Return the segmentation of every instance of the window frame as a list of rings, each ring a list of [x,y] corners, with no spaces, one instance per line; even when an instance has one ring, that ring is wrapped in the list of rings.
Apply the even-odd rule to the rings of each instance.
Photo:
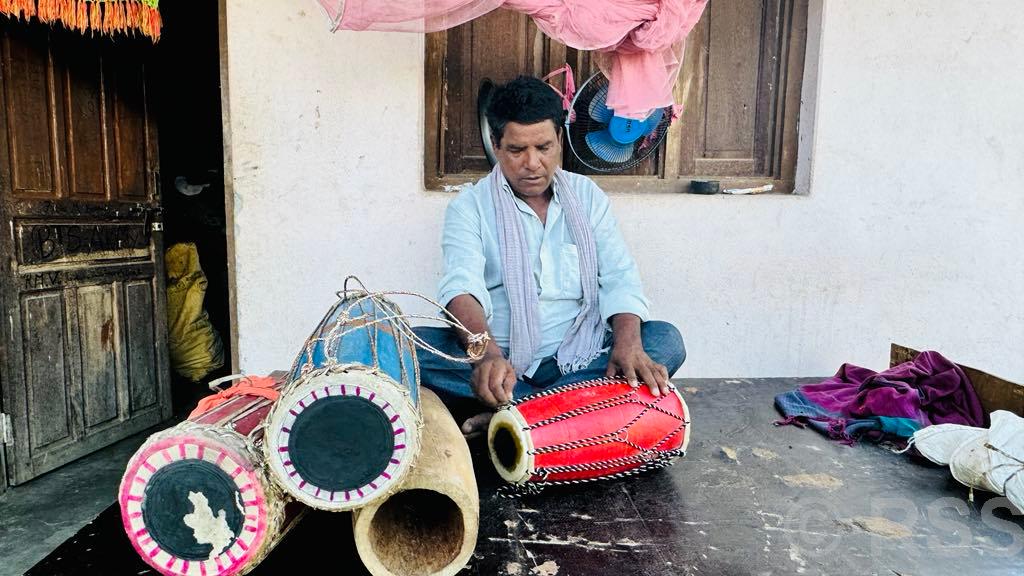
[[[770,139],[758,144],[766,147],[764,175],[750,176],[719,176],[712,174],[679,174],[683,163],[682,152],[685,145],[696,149],[699,129],[684,133],[683,126],[703,122],[706,108],[702,99],[709,55],[699,35],[709,33],[708,16],[704,17],[691,33],[679,78],[674,89],[676,101],[683,104],[682,116],[671,125],[655,175],[589,175],[604,191],[618,193],[691,193],[691,180],[717,180],[722,189],[758,187],[771,184],[773,195],[789,195],[796,191],[799,126],[806,54],[809,0],[763,0],[766,6],[781,11],[777,21],[785,27],[776,46],[762,46],[758,69],[759,76],[765,73],[766,53],[777,54],[775,75],[782,89],[769,92],[772,116],[768,121]],[[480,180],[486,173],[468,172],[449,174],[444,172],[446,105],[448,31],[425,34],[424,85],[424,188],[429,191],[451,191],[463,184]],[[544,42],[550,61],[568,60],[576,72],[584,62],[584,53],[554,42]],[[762,34],[764,24],[773,19],[763,18]]]

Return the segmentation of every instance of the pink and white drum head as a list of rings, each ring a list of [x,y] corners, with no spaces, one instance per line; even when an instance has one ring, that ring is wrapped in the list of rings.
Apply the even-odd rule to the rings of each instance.
[[[229,430],[190,423],[186,423],[152,437],[132,458],[121,483],[119,498],[124,526],[133,546],[143,559],[162,574],[188,576],[213,576],[239,573],[263,547],[272,515],[283,512],[268,502],[263,486],[266,481],[261,470],[252,466],[253,459],[246,451],[244,437]]]

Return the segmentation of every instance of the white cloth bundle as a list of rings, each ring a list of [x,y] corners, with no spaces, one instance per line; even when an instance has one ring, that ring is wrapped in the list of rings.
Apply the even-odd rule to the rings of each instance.
[[[939,424],[922,428],[913,434],[912,443],[923,456],[934,463],[948,466],[954,453],[958,447],[979,437],[987,436],[987,429],[955,424]]]
[[[1003,491],[996,483],[992,477],[993,466],[991,460],[992,451],[987,448],[988,440],[988,435],[987,431],[982,430],[982,434],[974,436],[969,440],[960,445],[953,453],[949,463],[951,472],[954,478],[961,483],[967,486],[1003,495]]]
[[[949,424],[933,425],[917,431],[909,442],[926,458],[938,464],[949,465],[954,478],[966,486],[980,489],[1006,496],[1018,510],[1024,511],[1024,418],[1007,411],[996,411],[990,414],[991,425],[989,429]]]

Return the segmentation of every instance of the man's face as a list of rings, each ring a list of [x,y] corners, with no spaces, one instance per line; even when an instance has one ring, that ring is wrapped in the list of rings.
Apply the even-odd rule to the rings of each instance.
[[[495,153],[504,176],[516,194],[524,199],[543,196],[550,186],[561,160],[562,150],[559,133],[553,121],[546,120],[533,124],[507,123],[500,143],[495,143]]]

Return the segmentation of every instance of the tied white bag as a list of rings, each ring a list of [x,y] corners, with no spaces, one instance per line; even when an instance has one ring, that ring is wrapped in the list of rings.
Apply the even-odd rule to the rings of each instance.
[[[1018,510],[1024,513],[1024,419],[1008,411],[995,411],[990,414],[991,427],[987,429],[951,424],[932,425],[915,433],[910,443],[924,456],[935,463],[949,465],[953,475],[958,481],[967,486],[1005,495]]]
[[[1004,492],[999,485],[995,483],[991,476],[992,469],[991,456],[993,452],[987,447],[988,441],[988,431],[982,430],[983,434],[974,436],[959,446],[952,455],[950,461],[950,469],[954,478],[966,486],[1000,494]]]
[[[960,446],[981,436],[987,436],[988,430],[969,426],[954,424],[939,424],[923,428],[915,432],[910,443],[925,457],[936,464],[949,465],[953,454]]]
[[[1019,511],[1024,512],[1024,419],[1008,411],[996,411],[991,414],[991,427],[988,435],[991,469],[989,475],[993,484],[1000,488],[999,493],[1004,493]]]

